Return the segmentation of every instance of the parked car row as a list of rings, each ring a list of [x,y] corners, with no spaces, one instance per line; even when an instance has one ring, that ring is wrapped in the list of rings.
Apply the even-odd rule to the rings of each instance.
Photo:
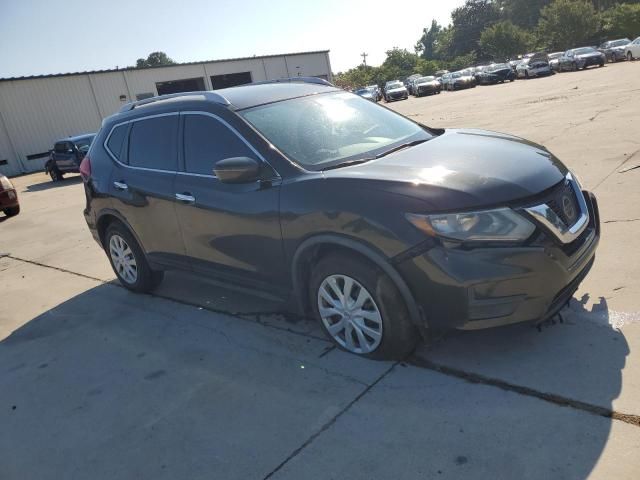
[[[442,69],[431,76],[413,74],[402,81],[398,79],[387,82],[382,90],[374,85],[356,90],[355,93],[368,99],[378,101],[383,98],[387,102],[406,99],[411,95],[418,97],[434,94],[439,94],[442,90],[451,91],[474,88],[478,85],[493,85],[506,82],[512,82],[518,79],[529,79],[551,75],[557,72],[574,71],[594,66],[602,67],[606,63],[640,58],[640,37],[632,42],[628,39],[620,39],[604,42],[599,48],[585,47],[570,49],[564,52],[542,52],[525,54],[521,58],[502,63],[495,63],[470,67],[459,71],[451,72]]]

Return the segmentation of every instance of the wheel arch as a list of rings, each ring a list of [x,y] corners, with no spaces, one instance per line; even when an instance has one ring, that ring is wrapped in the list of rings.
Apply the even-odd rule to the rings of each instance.
[[[124,217],[116,210],[107,209],[100,212],[96,221],[96,226],[101,245],[104,249],[105,245],[105,237],[106,231],[109,225],[114,222],[120,223],[129,231],[145,254],[146,256],[146,251],[143,244],[135,231]]]
[[[324,234],[309,238],[300,244],[293,257],[291,270],[293,291],[295,292],[299,310],[304,313],[310,310],[309,298],[306,292],[310,276],[310,269],[312,262],[335,250],[351,252],[371,262],[389,277],[400,293],[408,310],[411,322],[418,326],[424,326],[426,323],[407,284],[391,263],[389,263],[383,254],[373,247],[352,238],[329,234]]]

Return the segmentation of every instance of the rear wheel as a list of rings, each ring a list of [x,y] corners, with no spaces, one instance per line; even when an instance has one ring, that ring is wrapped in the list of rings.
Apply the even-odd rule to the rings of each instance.
[[[351,353],[370,358],[384,360],[404,359],[415,347],[420,337],[419,333],[410,320],[408,312],[399,292],[389,277],[367,261],[341,254],[334,254],[326,257],[320,261],[311,276],[310,287],[310,296],[315,315],[329,338],[341,348]]]
[[[631,52],[627,52],[627,59],[628,61],[632,61],[633,59],[632,53]]]
[[[162,281],[165,272],[152,270],[141,248],[136,240],[126,227],[120,223],[114,221],[107,229],[105,236],[105,249],[113,269],[121,284],[130,290],[141,293],[149,292],[156,288]]]
[[[18,215],[20,211],[20,207],[18,204],[18,206],[7,208],[3,210],[3,211],[7,217],[12,217]]]

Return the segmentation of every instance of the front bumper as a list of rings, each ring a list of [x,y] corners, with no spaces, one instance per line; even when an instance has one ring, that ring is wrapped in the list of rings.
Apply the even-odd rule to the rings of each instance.
[[[527,246],[462,249],[448,248],[440,245],[395,266],[408,284],[428,328],[451,328],[469,330],[493,327],[522,322],[543,320],[553,315],[567,303],[593,265],[600,234],[598,206],[595,197],[591,194],[584,192],[590,218],[588,226],[576,240],[567,245],[561,245],[542,229]]]
[[[535,77],[545,76],[550,75],[554,72],[553,71],[551,67],[544,67],[542,68],[538,68],[530,69],[529,71],[529,75]]]
[[[418,94],[426,94],[435,93],[441,90],[441,86],[422,86],[417,89]]]
[[[393,93],[387,94],[387,99],[390,100],[394,100],[407,99],[408,97],[408,92],[404,92],[406,93]]]
[[[596,56],[592,57],[590,57],[584,58],[579,60],[578,63],[579,68],[584,68],[592,66],[601,65],[605,63],[605,61],[602,57]]]

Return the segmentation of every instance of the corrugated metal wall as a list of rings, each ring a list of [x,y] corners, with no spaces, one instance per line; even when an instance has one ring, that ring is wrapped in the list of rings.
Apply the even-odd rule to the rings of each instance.
[[[139,70],[129,70],[27,79],[0,80],[0,172],[10,176],[43,169],[46,157],[28,159],[51,150],[56,140],[67,136],[98,131],[103,118],[116,112],[125,103],[136,99],[136,95],[150,93],[157,95],[156,82],[161,82],[199,77],[204,79],[205,88],[211,89],[211,76],[232,73],[251,72],[252,80],[257,81],[298,76],[325,76],[331,80],[331,73],[328,52],[307,53],[243,59]]]

